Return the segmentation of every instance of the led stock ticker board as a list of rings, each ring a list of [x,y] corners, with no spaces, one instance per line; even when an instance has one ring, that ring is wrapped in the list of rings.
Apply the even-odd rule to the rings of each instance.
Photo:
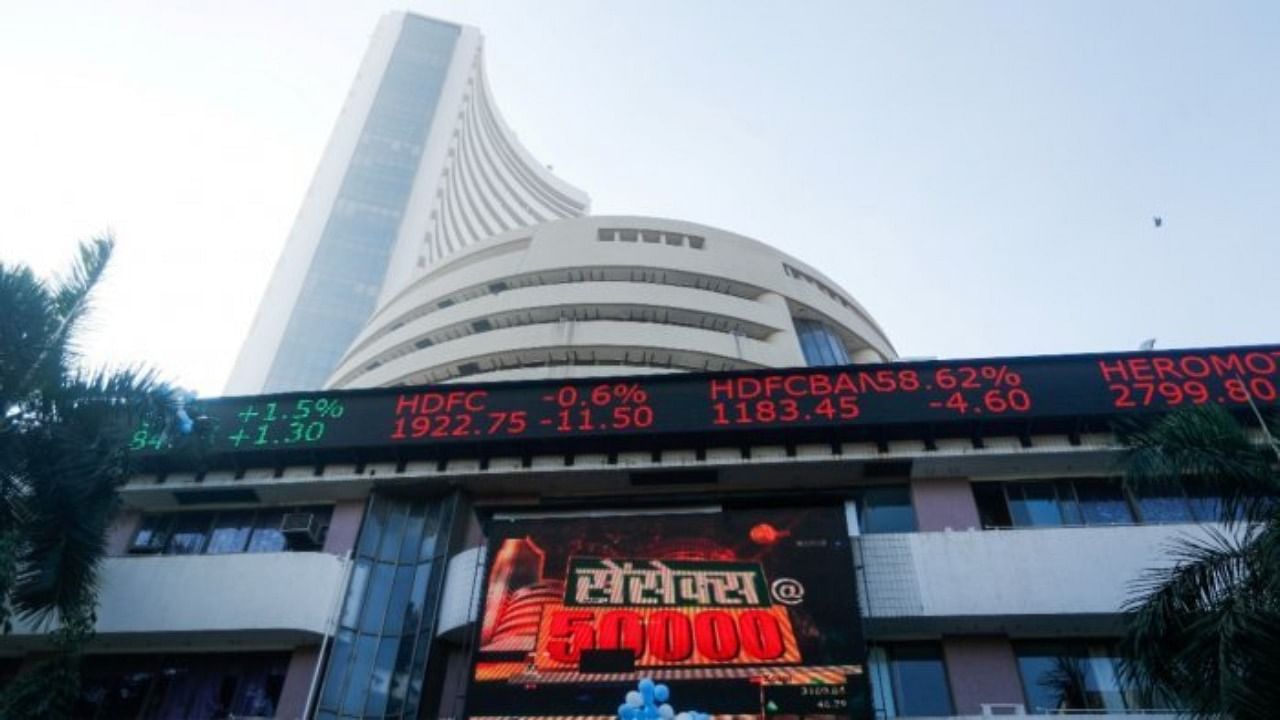
[[[568,438],[711,434],[742,430],[814,430],[920,423],[943,428],[950,423],[1112,416],[1207,404],[1239,409],[1276,406],[1280,384],[1280,346],[900,363],[701,374],[677,374],[610,379],[443,385],[199,400],[188,409],[210,453],[329,448],[446,447],[470,443]],[[133,435],[131,449],[143,452],[163,451],[184,442],[174,431],[142,427]]]

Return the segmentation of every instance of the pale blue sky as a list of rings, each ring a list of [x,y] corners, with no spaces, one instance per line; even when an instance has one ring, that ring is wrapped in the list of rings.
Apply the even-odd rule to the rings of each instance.
[[[52,271],[70,256],[74,241],[110,226],[122,243],[86,349],[94,359],[147,362],[205,395],[219,393],[375,23],[384,9],[409,9],[482,28],[495,97],[507,121],[536,156],[591,194],[596,213],[654,214],[704,222],[761,239],[824,269],[872,312],[904,355],[972,356],[1131,349],[1150,336],[1163,347],[1280,342],[1280,2],[816,2],[528,0],[434,2],[41,0],[0,5],[0,258]]]

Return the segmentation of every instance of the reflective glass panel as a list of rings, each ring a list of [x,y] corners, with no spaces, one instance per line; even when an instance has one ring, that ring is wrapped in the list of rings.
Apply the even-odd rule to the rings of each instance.
[[[915,530],[915,519],[908,485],[899,485],[873,488],[869,488],[861,492],[862,516],[860,520],[860,528],[863,533],[878,533],[911,532]]]
[[[1016,527],[1058,526],[1062,525],[1062,515],[1059,508],[1055,486],[1050,482],[1020,482],[1008,484],[1010,511]]]
[[[1081,511],[1085,521],[1090,524],[1130,524],[1135,521],[1120,482],[1112,480],[1088,480],[1075,482],[1076,493],[1079,499]]]
[[[1144,523],[1171,523],[1190,522],[1194,520],[1191,504],[1180,488],[1141,489],[1135,495],[1139,512]]]
[[[891,672],[898,714],[902,716],[947,716],[953,714],[950,693],[940,647],[930,643],[892,645],[889,650]]]
[[[260,511],[257,516],[247,549],[249,553],[266,552],[277,552],[285,550],[286,544],[284,536],[280,531],[280,526],[283,519],[283,511]]]
[[[253,527],[253,512],[246,511],[220,513],[216,516],[206,552],[210,554],[239,553],[244,551]]]
[[[192,513],[175,516],[168,546],[166,550],[166,554],[197,554],[203,551],[211,520],[209,515],[202,513]]]

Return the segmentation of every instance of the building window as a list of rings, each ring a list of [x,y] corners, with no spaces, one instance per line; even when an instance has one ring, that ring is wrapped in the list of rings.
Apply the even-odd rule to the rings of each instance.
[[[985,528],[1083,526],[1186,521],[1193,516],[1191,503],[1184,497],[1176,497],[1167,494],[1159,497],[1135,497],[1126,491],[1119,480],[1107,478],[1083,478],[1077,479],[973,483],[973,490],[981,522]]]
[[[144,516],[130,548],[130,553],[176,555],[278,552],[291,549],[306,550],[318,549],[327,531],[332,508],[327,506],[173,513]],[[313,515],[319,533],[314,537],[295,537],[292,541],[280,530],[285,515],[296,513]]]
[[[953,714],[953,705],[940,645],[936,643],[923,642],[893,644],[871,648],[868,657],[868,667],[877,717],[949,716]]]
[[[1028,711],[1034,714],[1072,710],[1095,710],[1115,712],[1138,708],[1134,695],[1126,690],[1121,681],[1119,659],[1107,643],[1077,641],[1073,642],[1036,642],[1014,643]]]
[[[206,554],[223,554],[244,552],[253,528],[254,515],[252,511],[218,513],[215,519],[208,544],[205,550]]]
[[[431,499],[394,499],[375,494],[367,508],[331,654],[319,696],[317,718],[324,720],[367,717],[418,717],[428,654],[435,636],[434,620],[445,563],[443,554],[449,524],[445,504]]]
[[[1193,479],[1180,483],[1134,491],[1125,488],[1119,480],[1108,478],[1083,478],[1055,480],[973,483],[973,490],[981,521],[985,528],[1034,527],[1205,522],[1217,522],[1222,519],[1223,499],[1209,482]]]
[[[81,692],[71,715],[88,720],[114,720],[118,718],[145,720],[180,718],[187,720],[226,720],[245,717],[274,717],[289,661],[288,653],[237,653],[198,655],[168,655],[148,654],[86,657],[83,662]]]
[[[799,341],[807,364],[812,367],[823,366],[848,365],[851,361],[843,341],[835,331],[824,322],[795,318],[794,322]]]
[[[857,510],[858,531],[862,534],[914,532],[916,528],[914,511],[911,501],[909,486],[903,484],[864,488],[858,491],[854,496],[853,501]]]

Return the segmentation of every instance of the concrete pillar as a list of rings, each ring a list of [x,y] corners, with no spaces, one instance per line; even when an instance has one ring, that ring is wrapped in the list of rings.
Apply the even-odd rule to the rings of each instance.
[[[918,531],[927,532],[980,529],[980,521],[970,482],[965,478],[914,478],[910,481],[913,505],[916,513]]]
[[[344,555],[350,550],[354,549],[362,521],[365,504],[365,499],[338,501],[334,507],[324,545],[323,551],[331,554]]]
[[[294,649],[289,663],[280,696],[275,717],[279,720],[301,720],[306,707],[307,699],[315,673],[316,665],[319,660],[319,646],[307,646]]]
[[[943,636],[943,651],[957,715],[982,715],[982,704],[1020,704],[1025,702],[1015,656],[1009,638],[1002,636]]]

